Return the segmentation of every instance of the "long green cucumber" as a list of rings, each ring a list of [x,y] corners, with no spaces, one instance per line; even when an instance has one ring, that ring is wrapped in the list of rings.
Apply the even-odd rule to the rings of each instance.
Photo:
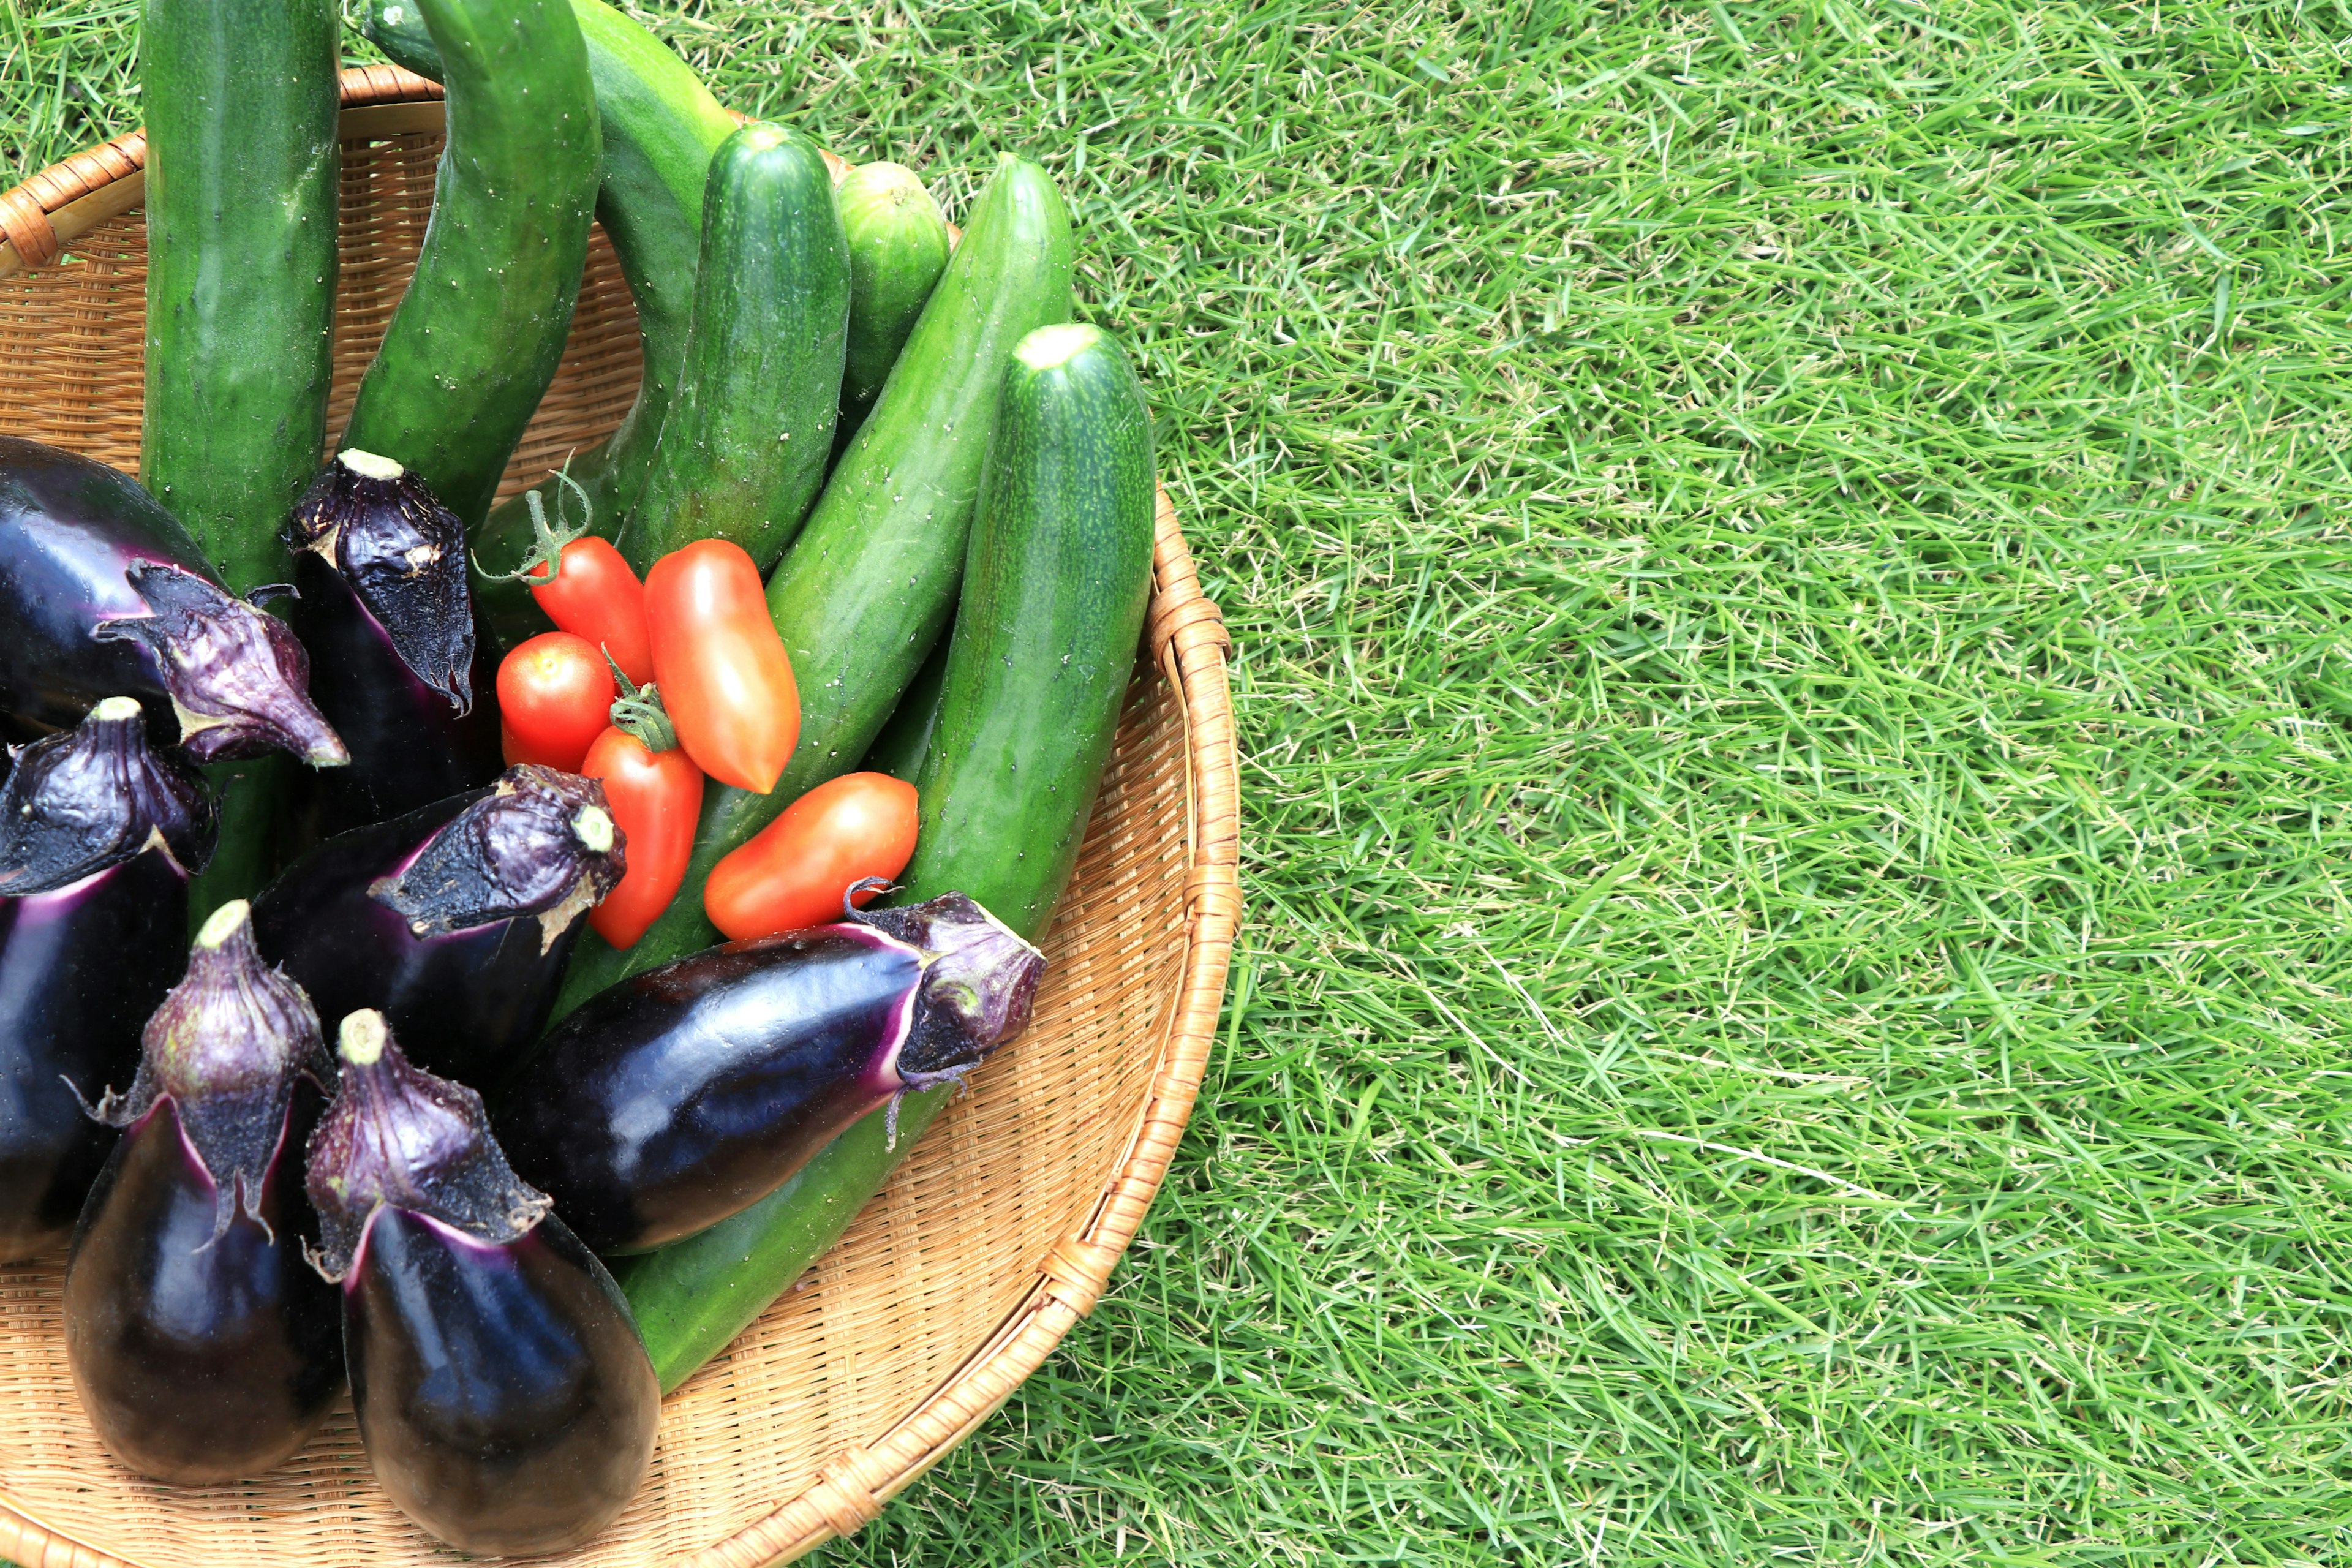
[[[600,169],[600,135],[585,46],[568,0],[416,0],[440,57],[446,100],[446,143],[437,170],[434,206],[415,273],[362,384],[341,444],[388,457],[416,471],[470,529],[485,518],[501,474],[560,362],[579,287]]]
[[[146,0],[142,19],[140,76],[148,145],[145,204],[149,240],[142,481],[192,534],[232,590],[241,594],[292,575],[279,531],[324,451],[337,268],[339,15],[333,0]],[[201,921],[221,901],[254,894],[268,877],[286,759],[273,756],[207,768],[222,808],[217,849],[192,889],[191,920]]]
[[[798,748],[775,789],[764,795],[713,784],[707,787],[694,856],[678,897],[633,947],[618,952],[588,932],[575,950],[555,1016],[622,978],[716,942],[699,892],[710,868],[810,788],[856,766],[950,617],[986,447],[1011,348],[1035,327],[1068,318],[1073,258],[1067,216],[1059,195],[1040,167],[1007,155],[981,195],[961,243],[919,319],[879,404],[834,473],[805,529],[769,581],[769,605],[793,665],[803,710]]]
[[[1071,871],[1116,731],[1150,597],[1154,495],[1150,424],[1136,374],[1118,345],[1093,327],[1062,324],[1029,334],[1008,366],[936,721],[919,784],[922,819],[915,858],[901,877],[907,901],[963,890],[1032,941],[1042,935]],[[895,1143],[876,1114],[852,1127],[778,1192],[713,1229],[630,1262],[620,1277],[667,1391],[722,1349],[845,1230],[946,1102],[943,1089],[911,1097],[901,1106]]]
[[[149,240],[142,481],[194,537],[234,593],[289,578],[291,561],[278,533],[323,456],[337,263],[339,13],[333,0],[145,0],[138,66],[148,145],[145,204]]]
[[[1072,323],[1045,327],[1022,341],[1010,364],[975,521],[936,726],[918,781],[919,816],[916,852],[900,879],[909,889],[961,889],[1024,936],[1042,932],[1073,869],[1129,684],[1150,595],[1155,494],[1150,423],[1136,373],[1117,342],[1092,326]]]
[[[845,446],[870,411],[948,260],[950,247],[944,215],[919,177],[898,163],[878,162],[859,166],[841,184],[836,195],[849,247],[854,304],[840,398],[841,445]]]
[[[900,701],[858,766],[860,771],[877,772],[908,784],[917,783],[935,730],[943,689],[948,654],[952,641],[952,633],[941,636],[901,697]]]
[[[571,0],[586,46],[601,126],[604,162],[596,209],[636,305],[644,364],[635,400],[611,437],[572,457],[568,472],[583,489],[593,529],[608,538],[638,499],[684,362],[708,170],[713,153],[738,123],[669,47],[637,22],[599,0]],[[520,563],[533,538],[527,500],[519,495],[496,507],[471,542],[481,567],[472,584],[477,602],[498,640],[506,646],[548,627],[522,584],[499,577]],[[413,0],[365,0],[364,31],[395,63],[438,80],[442,66]],[[578,504],[551,478],[537,487],[544,507]]]
[[[851,296],[850,259],[828,165],[816,144],[797,131],[754,122],[735,132],[712,158],[706,192],[701,248],[684,373],[639,501],[617,538],[624,554],[642,574],[663,555],[699,539],[723,538],[742,547],[765,574],[798,531],[824,480],[836,422]]]

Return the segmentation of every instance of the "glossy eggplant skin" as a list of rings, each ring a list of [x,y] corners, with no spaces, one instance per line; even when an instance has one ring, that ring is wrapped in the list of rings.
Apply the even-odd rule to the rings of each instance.
[[[95,640],[94,628],[107,619],[144,615],[148,606],[125,576],[132,562],[151,561],[210,575],[196,544],[177,521],[128,476],[87,458],[28,440],[0,436],[0,709],[43,725],[71,726],[98,700],[121,692],[141,696],[162,743],[177,737],[156,654],[134,644]]]
[[[399,912],[370,894],[372,886],[414,862],[422,844],[488,792],[476,790],[429,805],[392,821],[352,830],[316,847],[255,900],[254,920],[260,949],[307,991],[328,1026],[361,1007],[380,1009],[402,1040],[415,1042],[418,1065],[480,1089],[504,1076],[544,1026],[582,921],[575,921],[547,949],[536,918],[505,920],[420,938]]]
[[[488,784],[503,768],[488,637],[476,637],[469,674],[472,689],[480,698],[461,712],[449,696],[412,674],[387,633],[335,569],[305,551],[296,557],[296,599],[288,617],[311,655],[313,699],[352,752],[351,767],[312,773],[300,781],[298,847],[365,825],[387,821],[450,795]]]
[[[813,932],[734,943],[652,970],[604,992],[565,1018],[502,1105],[493,1126],[518,1175],[551,1194],[587,1246],[607,1255],[644,1250],[712,1225],[771,1192],[843,1128],[887,1100],[899,1086],[879,1058],[904,1028],[923,967],[918,951],[855,926],[828,926]]]
[[[81,1403],[110,1452],[139,1473],[184,1486],[258,1476],[291,1456],[309,1438],[343,1383],[338,1292],[301,1257],[300,1234],[310,1222],[300,1153],[322,1100],[308,1080],[299,1084],[252,1214],[239,1211],[215,1237],[219,1191],[185,1135],[173,1100],[160,1099],[125,1131],[89,1196],[75,1234],[63,1291],[69,1361]]]
[[[646,1473],[658,1421],[659,1388],[619,1289],[590,1252],[551,1215],[513,1242],[483,1243],[426,1215],[389,1205],[376,1210],[343,1285],[345,1345],[360,1431],[379,1482],[404,1510],[446,1542],[474,1553],[529,1555],[563,1551],[589,1540],[620,1513]]]
[[[201,721],[184,737],[199,761],[226,760],[279,747],[322,766],[341,763],[344,750],[303,691],[309,668],[299,645],[284,626],[227,594],[185,530],[131,479],[93,460],[33,441],[0,435],[0,710],[34,725],[58,729],[74,724],[100,700],[123,693],[140,700],[158,745],[184,739],[184,722],[174,705],[174,686]],[[162,611],[191,667],[174,670],[152,635],[163,626]]]
[[[0,1260],[20,1259],[65,1241],[119,1134],[87,1114],[75,1091],[94,1102],[110,1085],[128,1085],[139,1061],[141,1028],[176,980],[184,952],[188,916],[186,876],[161,852],[150,850],[58,891],[0,900]]]

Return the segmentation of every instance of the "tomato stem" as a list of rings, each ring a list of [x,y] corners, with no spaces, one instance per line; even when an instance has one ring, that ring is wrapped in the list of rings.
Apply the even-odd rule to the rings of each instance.
[[[558,492],[556,521],[550,524],[539,489],[525,492],[524,497],[533,527],[535,542],[516,570],[503,574],[490,574],[475,560],[476,571],[488,581],[522,581],[538,589],[554,583],[561,575],[563,547],[589,533],[593,517],[593,504],[585,489],[569,476],[567,468],[552,471],[553,478],[579,497],[583,514],[576,526],[567,525],[562,493]]]
[[[651,753],[658,753],[677,747],[677,732],[663,705],[656,684],[649,682],[641,688],[633,684],[607,648],[603,650],[622,694],[613,703],[609,713],[612,724],[638,739]]]

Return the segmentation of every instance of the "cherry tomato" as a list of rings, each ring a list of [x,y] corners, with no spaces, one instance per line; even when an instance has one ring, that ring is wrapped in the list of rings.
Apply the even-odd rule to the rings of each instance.
[[[683,882],[692,852],[703,790],[703,774],[680,748],[652,752],[636,735],[617,726],[607,728],[589,748],[579,772],[604,781],[609,808],[627,842],[627,865],[623,879],[589,914],[593,928],[613,947],[623,950],[633,945],[668,906]]]
[[[910,859],[917,838],[918,800],[915,786],[878,773],[857,773],[821,784],[795,801],[775,821],[714,867],[705,883],[705,912],[730,940],[766,935],[835,921],[842,918],[844,892],[852,882],[866,877],[895,878]],[[870,890],[856,898],[861,907],[876,895]]]
[[[509,763],[534,763],[576,773],[588,748],[606,726],[616,689],[604,655],[584,638],[566,631],[537,635],[514,647],[500,664],[496,680],[505,760]]]
[[[641,684],[652,679],[653,666],[646,631],[642,584],[617,549],[606,540],[584,535],[563,543],[554,575],[543,564],[525,578],[538,605],[560,628],[608,650],[630,680]]]
[[[723,540],[702,540],[674,552],[654,563],[646,582],[646,609],[656,685],[683,747],[708,775],[723,783],[763,794],[772,788],[797,745],[801,708],[788,656],[770,615],[756,565],[742,547]]]

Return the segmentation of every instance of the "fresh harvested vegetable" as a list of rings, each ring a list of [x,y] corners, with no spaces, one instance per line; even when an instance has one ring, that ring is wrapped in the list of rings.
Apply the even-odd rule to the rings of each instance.
[[[869,413],[949,258],[950,245],[944,215],[919,177],[896,163],[878,162],[859,165],[837,188],[836,200],[848,247],[852,282],[852,307],[840,401],[838,446],[845,446]]]
[[[644,348],[642,377],[635,401],[611,438],[575,456],[567,471],[582,487],[595,527],[608,536],[635,503],[683,365],[709,163],[738,123],[677,56],[634,19],[597,0],[572,0],[573,13],[584,38],[600,121],[604,159],[596,211],[635,300]],[[366,32],[396,63],[439,81],[443,66],[412,0],[363,0]],[[509,570],[527,550],[534,530],[525,497],[496,506],[476,541],[478,555],[494,574]],[[520,585],[478,577],[476,593],[502,647],[542,628]],[[557,482],[552,478],[535,488],[547,504],[555,502]],[[648,679],[623,658],[633,680]]]
[[[211,801],[187,769],[150,749],[138,702],[118,697],[102,701],[77,729],[44,738],[18,750],[0,796],[0,1260],[16,1260],[65,1240],[116,1135],[85,1115],[79,1097],[94,1099],[110,1084],[127,1082],[138,1062],[140,1030],[174,982],[186,929],[188,877],[210,857],[215,827]]]
[[[835,470],[805,530],[769,584],[768,606],[798,677],[803,710],[801,742],[784,773],[764,795],[730,787],[707,789],[688,889],[808,789],[857,765],[950,616],[985,447],[1012,346],[1034,327],[1068,316],[1072,255],[1066,211],[1050,181],[1037,166],[1008,156],[988,185],[874,413]],[[622,977],[709,944],[717,937],[696,898],[681,897],[625,956],[599,942],[582,943],[558,1014]],[[662,689],[677,714],[676,694],[666,680]]]
[[[324,443],[337,259],[340,14],[333,0],[144,0],[138,64],[146,134],[147,311],[142,475],[145,487],[192,534],[234,593],[285,580],[290,566],[276,528],[308,482]]]
[[[601,159],[599,128],[584,42],[567,0],[415,0],[439,54],[446,99],[446,143],[437,173],[433,216],[411,280],[360,387],[341,444],[384,456],[417,471],[469,528],[483,521],[508,460],[557,369],[581,281]]]
[[[705,883],[705,907],[711,922],[731,941],[764,937],[821,925],[840,915],[845,889],[861,882],[877,884],[858,893],[852,902],[862,907],[903,869],[915,850],[919,810],[915,786],[880,773],[857,772],[832,780],[803,795],[751,840],[719,862]]]
[[[0,710],[47,727],[72,726],[100,700],[121,692],[141,700],[160,739],[175,735],[200,763],[251,756],[275,747],[320,766],[340,765],[348,752],[308,696],[309,659],[294,634],[275,617],[225,593],[184,529],[130,479],[94,460],[32,441],[0,435]]]
[[[916,781],[934,732],[952,635],[941,636],[908,688],[883,731],[868,751],[861,766],[911,784]]]
[[[101,1115],[124,1132],[81,1212],[63,1289],[68,1362],[85,1411],[110,1453],[140,1475],[187,1486],[259,1475],[292,1455],[314,1430],[343,1381],[339,1301],[301,1255],[311,1218],[302,1189],[302,1151],[331,1080],[315,1013],[301,990],[261,962],[242,900],[219,908],[198,933],[184,977],[146,1024],[140,1068],[126,1096],[110,1096]]]
[[[620,880],[624,850],[598,783],[541,767],[509,769],[495,787],[467,794],[326,841],[299,859],[255,902],[254,920],[261,950],[303,986],[326,1018],[373,1006],[394,1019],[438,1069],[475,1083],[492,1083],[509,1072],[544,1026],[583,912]]]
[[[609,725],[609,714],[616,691],[605,655],[583,637],[560,631],[541,634],[516,647],[500,663],[497,681],[504,756],[509,764],[533,763],[577,773],[589,748]]]
[[[628,679],[641,684],[652,679],[651,650],[646,626],[642,582],[615,547],[607,541],[585,532],[585,521],[574,530],[550,526],[536,491],[523,498],[531,510],[537,542],[515,575],[530,585],[534,601],[558,630],[572,633],[605,652]]]
[[[488,682],[487,658],[477,638],[465,573],[462,525],[418,475],[388,458],[348,448],[320,471],[287,523],[298,595],[288,618],[313,655],[315,698],[350,746],[354,765],[299,788],[304,836],[311,840],[387,819],[495,778],[500,769],[495,713],[475,702],[478,686]]]
[[[705,776],[679,747],[655,689],[631,687],[612,707],[612,724],[589,749],[580,772],[604,784],[609,807],[628,845],[627,868],[620,883],[590,913],[591,927],[604,942],[619,950],[630,946],[667,906],[680,888],[689,858]]]
[[[602,1253],[641,1251],[709,1227],[775,1189],[850,1123],[914,1090],[954,1085],[1027,1024],[1043,956],[971,900],[953,894],[919,906],[706,952],[625,982],[577,1011],[549,1037],[501,1106],[498,1137],[520,1175],[549,1193],[589,1247]]]
[[[659,1411],[659,1388],[625,1302],[605,1269],[551,1212],[548,1199],[517,1180],[490,1137],[478,1094],[409,1066],[377,1013],[363,1010],[344,1019],[340,1028],[341,1089],[309,1144],[309,1188],[323,1233],[321,1271],[341,1285],[344,1342],[360,1434],[377,1480],[411,1518],[449,1545],[481,1554],[533,1555],[581,1545],[619,1514],[649,1469]]]
[[[766,606],[755,564],[740,544],[704,539],[662,557],[646,576],[646,618],[657,685],[681,746],[706,774],[722,783],[760,793],[772,788],[793,752],[801,728],[801,705],[793,666]]]
[[[951,885],[973,894],[1024,932],[1043,932],[1076,861],[1135,660],[1150,591],[1155,494],[1150,424],[1139,380],[1117,342],[1089,325],[1044,327],[1021,342],[1005,371],[1005,391],[971,546],[937,726],[919,778],[922,827],[906,878],[913,887]]]
[[[618,538],[626,557],[641,569],[696,540],[722,539],[743,547],[763,574],[797,533],[824,479],[834,438],[850,302],[850,265],[828,168],[817,145],[797,132],[755,121],[735,132],[712,158],[706,195],[700,259],[685,366],[641,499]]]
[[[1010,366],[939,717],[922,774],[922,834],[903,879],[907,899],[934,898],[952,888],[1007,911],[1005,924],[1030,941],[1043,934],[1069,869],[1113,735],[1148,597],[1153,495],[1149,426],[1134,375],[1110,341],[1087,327],[1068,327],[1028,337]],[[785,1187],[724,1224],[635,1263],[623,1277],[666,1387],[673,1387],[723,1347],[840,1235],[946,1100],[933,1091],[908,1098],[895,1141],[870,1116],[816,1157]]]

